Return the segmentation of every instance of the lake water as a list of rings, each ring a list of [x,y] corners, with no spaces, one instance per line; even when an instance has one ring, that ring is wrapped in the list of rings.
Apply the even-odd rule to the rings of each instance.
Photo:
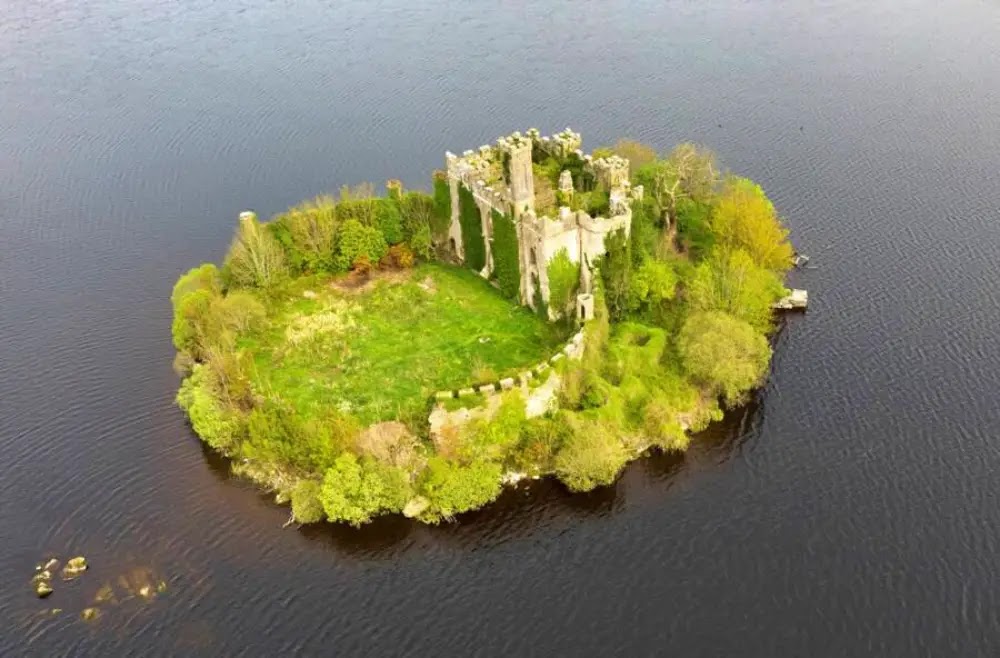
[[[1000,294],[1000,5],[979,0],[570,2],[564,3],[276,2],[6,0],[0,17],[0,655],[397,655],[992,656],[1000,654],[1000,589],[995,567],[1000,540]],[[796,244],[818,267],[793,273],[792,283],[811,292],[809,314],[789,319],[779,336],[771,379],[754,404],[704,433],[685,457],[655,457],[632,464],[613,488],[576,497],[545,481],[506,493],[498,504],[436,529],[393,518],[364,529],[282,527],[289,512],[228,473],[226,462],[204,451],[173,402],[178,381],[171,368],[169,291],[182,270],[223,256],[239,211],[251,207],[264,216],[340,184],[392,178],[423,187],[444,156],[535,125],[548,134],[568,126],[583,132],[588,149],[627,135],[665,149],[684,139],[711,145],[725,165],[762,183],[786,219]],[[78,614],[100,585],[140,571],[168,586],[154,601],[122,600],[89,625]],[[93,569],[42,603],[28,583],[35,562],[47,553],[87,555]]]

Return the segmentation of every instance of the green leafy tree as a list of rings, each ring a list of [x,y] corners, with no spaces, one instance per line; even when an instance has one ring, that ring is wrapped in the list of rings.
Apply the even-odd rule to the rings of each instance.
[[[388,246],[382,234],[376,227],[363,225],[358,219],[351,219],[344,222],[339,233],[335,264],[338,270],[345,271],[351,268],[359,259],[364,258],[370,263],[377,263],[388,253]]]
[[[320,482],[309,479],[301,479],[292,490],[291,495],[292,516],[296,522],[306,524],[320,522],[324,517],[324,510],[321,498],[322,487]]]
[[[260,325],[266,317],[266,308],[257,296],[248,290],[233,290],[224,297],[216,297],[214,311],[219,322],[227,329],[235,333],[246,333]]]
[[[255,215],[241,220],[225,262],[225,268],[232,283],[240,287],[269,288],[286,276],[288,269],[283,250],[280,244],[268,230],[259,222]]]
[[[340,221],[337,211],[335,198],[328,195],[322,195],[291,208],[279,216],[269,225],[276,239],[281,243],[292,266],[299,272],[333,272],[333,259],[336,236]]]
[[[501,479],[502,469],[499,464],[491,462],[476,462],[464,466],[436,456],[429,459],[420,489],[423,496],[431,503],[422,515],[425,520],[434,521],[444,518],[449,519],[460,513],[478,508],[496,499],[502,488]]]
[[[547,263],[547,270],[549,289],[549,298],[548,305],[557,318],[573,318],[576,298],[580,280],[580,265],[570,259],[567,249],[561,247]]]
[[[682,199],[688,199],[701,203],[709,203],[714,196],[714,191],[718,181],[718,173],[714,155],[710,151],[690,143],[683,143],[674,148],[666,158],[656,160],[637,169],[634,176],[656,202],[668,224],[672,226],[677,222],[678,206]]]
[[[213,263],[205,263],[190,270],[181,276],[175,284],[171,296],[171,302],[175,310],[182,299],[189,294],[201,290],[207,291],[213,296],[220,295],[222,291],[222,283],[220,273]]]
[[[343,453],[336,461],[333,466],[326,471],[321,490],[322,507],[330,521],[343,522],[356,526],[364,524],[381,514],[401,511],[412,494],[412,490],[407,473],[401,469],[383,464],[371,459],[358,459],[353,453]]]
[[[181,297],[175,309],[172,325],[172,337],[175,348],[179,351],[187,353],[196,360],[203,360],[209,347],[216,341],[222,331],[222,325],[215,311],[218,298],[211,290],[202,288],[186,294]]]
[[[622,229],[607,236],[605,240],[606,255],[600,260],[600,268],[605,290],[605,298],[611,321],[619,321],[624,318],[629,306],[629,295],[631,287],[632,261],[630,240]]]
[[[744,249],[758,265],[772,270],[784,271],[790,268],[793,251],[788,239],[788,231],[781,225],[773,205],[760,186],[746,178],[730,177],[727,181],[714,205],[711,217],[711,228],[719,243],[733,249]]]
[[[758,331],[765,332],[771,327],[773,315],[771,307],[784,293],[784,287],[780,279],[774,272],[756,264],[747,252],[741,249],[730,250],[715,248],[707,259],[698,265],[687,287],[687,299],[693,309],[707,311],[722,311],[751,325]]]
[[[462,456],[469,461],[487,461],[502,462],[518,444],[521,426],[525,419],[525,402],[522,396],[515,392],[504,394],[500,406],[495,414],[488,421],[480,420],[472,422],[467,430],[468,435],[462,446]]]
[[[677,339],[677,348],[684,368],[694,379],[725,399],[730,405],[741,402],[747,392],[757,385],[765,375],[771,355],[771,349],[765,336],[754,329],[750,324],[718,311],[692,313],[682,327]]]
[[[587,419],[571,412],[564,412],[560,415],[568,421],[573,431],[560,450],[555,460],[555,467],[558,478],[574,491],[588,491],[600,486],[610,485],[615,481],[628,458],[628,453],[617,435],[617,428],[610,427],[601,422]]]
[[[376,225],[387,244],[394,245],[402,242],[404,238],[403,225],[403,219],[398,202],[394,199],[380,199],[377,204],[376,217]]]
[[[240,441],[244,431],[244,423],[240,415],[220,404],[218,394],[214,387],[212,375],[209,368],[202,364],[195,364],[190,376],[183,381],[176,399],[177,403],[186,413],[196,434],[210,446],[226,454],[231,454]]]
[[[646,307],[654,307],[675,298],[678,278],[672,266],[667,262],[655,260],[647,260],[631,275],[628,305],[629,309],[634,311]]]
[[[614,154],[627,159],[630,164],[630,171],[634,173],[640,168],[654,162],[657,158],[657,153],[652,147],[635,140],[625,139],[619,139],[609,150]]]
[[[431,224],[431,230],[434,241],[439,243],[445,241],[451,221],[452,208],[450,186],[446,174],[441,171],[436,171],[433,176],[433,220]]]

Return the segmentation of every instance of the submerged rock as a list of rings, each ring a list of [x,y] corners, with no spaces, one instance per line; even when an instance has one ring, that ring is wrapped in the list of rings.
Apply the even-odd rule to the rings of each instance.
[[[53,590],[48,581],[42,580],[37,582],[35,587],[36,595],[40,598],[45,598],[52,594]]]
[[[88,567],[85,557],[79,556],[81,557],[75,557],[69,560],[63,570],[62,575],[64,579],[70,580],[82,574]]]
[[[85,621],[89,621],[97,619],[100,615],[100,609],[92,607],[89,607],[84,609],[81,613],[81,618]]]

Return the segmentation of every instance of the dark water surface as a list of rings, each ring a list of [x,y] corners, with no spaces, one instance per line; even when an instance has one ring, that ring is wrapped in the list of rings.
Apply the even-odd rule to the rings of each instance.
[[[1000,443],[1000,298],[1000,5],[982,0],[571,2],[530,9],[520,3],[100,1],[5,0],[0,15],[0,655],[489,655],[991,656],[1000,654]],[[710,429],[685,456],[634,463],[614,488],[575,498],[547,482],[510,492],[494,507],[438,529],[392,519],[360,532],[338,528],[282,529],[288,511],[229,475],[225,463],[204,451],[175,407],[168,293],[179,272],[223,255],[240,209],[253,208],[265,215],[340,184],[394,177],[424,187],[446,148],[461,152],[515,129],[559,130],[568,125],[583,132],[588,149],[626,134],[664,148],[684,139],[710,144],[729,167],[762,182],[818,269],[796,272],[792,283],[809,289],[814,306],[781,333],[773,376],[753,407]],[[143,568],[168,582],[168,592],[151,602],[122,601],[92,625],[77,616],[99,585]],[[94,567],[81,580],[40,603],[27,584],[34,564],[45,553],[88,555]]]

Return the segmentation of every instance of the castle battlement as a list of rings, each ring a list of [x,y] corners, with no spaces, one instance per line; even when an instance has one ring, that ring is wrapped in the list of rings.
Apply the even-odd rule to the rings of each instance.
[[[628,177],[629,161],[617,155],[598,158],[582,152],[582,136],[569,128],[550,136],[543,136],[538,129],[532,128],[523,133],[517,132],[498,138],[494,144],[464,151],[461,155],[445,152],[445,169],[451,192],[452,219],[449,231],[450,245],[456,259],[466,263],[465,244],[462,229],[462,189],[468,192],[477,207],[481,224],[474,233],[482,235],[486,257],[479,274],[490,279],[496,270],[495,258],[506,257],[494,252],[494,212],[512,220],[517,234],[520,302],[533,308],[549,303],[548,264],[563,249],[571,261],[581,266],[579,294],[584,300],[579,310],[584,320],[592,308],[591,268],[605,252],[605,237],[616,231],[630,232],[631,224],[631,200],[642,198],[642,186],[633,187]],[[606,204],[589,210],[587,203],[605,198]]]

